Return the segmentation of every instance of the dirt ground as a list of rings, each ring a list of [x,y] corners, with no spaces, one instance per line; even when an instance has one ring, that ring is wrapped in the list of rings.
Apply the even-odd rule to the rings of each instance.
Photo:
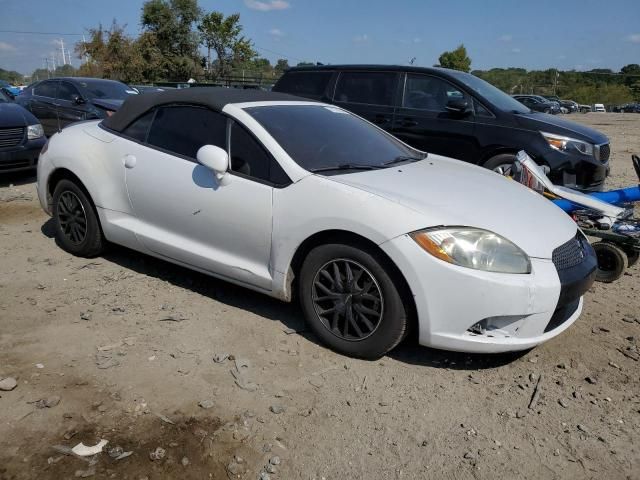
[[[583,316],[568,332],[540,347],[520,355],[481,356],[438,351],[406,343],[381,361],[358,361],[325,350],[303,327],[301,312],[295,307],[119,247],[94,260],[71,257],[54,244],[50,219],[40,210],[33,181],[29,175],[0,176],[0,378],[16,377],[17,388],[0,392],[0,479],[114,478],[119,479],[376,479],[451,478],[640,479],[640,286],[637,266],[615,284],[596,284],[587,295]],[[612,151],[610,187],[636,183],[629,156],[640,151],[640,114],[574,114],[568,118],[596,127],[611,137]],[[79,441],[92,446],[103,438],[110,442],[93,460],[67,454]],[[126,458],[114,459],[124,452],[133,452]]]

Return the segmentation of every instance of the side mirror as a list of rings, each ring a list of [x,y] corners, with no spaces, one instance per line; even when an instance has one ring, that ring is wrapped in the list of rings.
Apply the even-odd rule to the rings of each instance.
[[[445,107],[448,112],[454,114],[459,115],[463,115],[469,113],[469,105],[467,101],[463,99],[453,99],[448,101]]]
[[[199,163],[213,171],[220,185],[227,185],[230,181],[230,175],[228,174],[229,162],[229,158],[227,152],[219,147],[212,145],[203,145],[197,152],[196,156]]]
[[[81,97],[81,96],[77,94],[73,94],[71,98],[72,102],[77,105],[83,104],[86,103],[85,99]]]

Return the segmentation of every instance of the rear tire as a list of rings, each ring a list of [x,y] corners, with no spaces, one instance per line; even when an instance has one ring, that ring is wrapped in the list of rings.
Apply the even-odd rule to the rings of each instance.
[[[104,249],[105,241],[96,212],[87,192],[73,181],[63,179],[56,185],[53,196],[53,206],[52,211],[53,215],[56,241],[58,245],[66,251],[76,256],[92,258],[99,255]]]
[[[408,326],[408,312],[382,256],[378,253],[369,249],[343,244],[326,244],[314,248],[307,256],[301,268],[299,284],[299,297],[308,325],[321,340],[333,350],[349,356],[368,359],[380,358],[398,345],[404,339]]]
[[[611,283],[619,279],[624,273],[627,267],[628,261],[627,254],[618,246],[610,242],[602,241],[592,244],[597,256],[598,264],[596,272],[596,281],[604,283]]]

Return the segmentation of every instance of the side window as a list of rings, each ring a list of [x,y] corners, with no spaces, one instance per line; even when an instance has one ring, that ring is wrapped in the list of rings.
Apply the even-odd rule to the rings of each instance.
[[[279,185],[288,184],[290,180],[277,161],[268,154],[262,145],[240,125],[234,122],[231,128],[230,146],[231,162],[231,170],[247,176]]]
[[[475,115],[479,117],[493,117],[493,116],[490,111],[479,102],[476,100],[473,101],[474,105]]]
[[[57,82],[51,81],[43,81],[35,86],[33,92],[35,95],[55,99],[56,97],[56,88]]]
[[[291,72],[284,75],[278,83],[276,91],[293,94],[316,99],[320,99],[325,93],[326,88],[334,72],[328,71],[313,71],[309,72]]]
[[[67,82],[61,82],[58,87],[57,96],[58,99],[68,101],[72,101],[74,95],[80,95],[76,87],[71,84]]]
[[[445,112],[447,103],[452,100],[467,98],[463,92],[450,83],[437,77],[426,75],[407,74],[403,99],[403,107],[408,108],[441,112]]]
[[[140,142],[145,142],[155,111],[153,110],[148,112],[132,122],[123,132],[123,135]]]
[[[344,72],[341,73],[336,86],[334,100],[338,102],[361,103],[379,105],[393,105],[393,96],[395,88],[397,76],[396,72]]]
[[[148,135],[147,143],[171,152],[188,157],[195,160],[197,151],[201,146],[209,144],[217,146],[226,150],[226,128],[227,120],[224,115],[202,107],[188,106],[172,106],[158,108]]]

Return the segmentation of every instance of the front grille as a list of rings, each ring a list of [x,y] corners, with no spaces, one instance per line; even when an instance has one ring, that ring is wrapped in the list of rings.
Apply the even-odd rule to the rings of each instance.
[[[596,150],[596,154],[597,160],[598,160],[604,163],[604,162],[608,161],[610,154],[610,145],[608,144],[604,144],[599,146]]]
[[[578,265],[584,260],[587,255],[587,251],[585,243],[587,243],[586,239],[579,230],[575,237],[555,249],[552,254],[552,260],[555,266],[558,271],[569,269]]]
[[[23,142],[25,127],[20,127],[18,128],[0,128],[0,148],[14,147],[19,145]]]
[[[0,171],[7,170],[9,170],[21,168],[25,168],[30,166],[30,164],[29,160],[15,160],[17,161],[7,162],[1,162],[0,165]]]

